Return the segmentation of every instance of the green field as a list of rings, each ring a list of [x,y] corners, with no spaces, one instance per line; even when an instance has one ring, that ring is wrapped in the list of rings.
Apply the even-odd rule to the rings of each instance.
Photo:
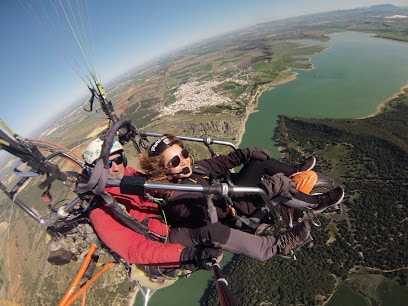
[[[326,305],[329,306],[341,306],[345,305],[352,306],[376,305],[387,306],[401,306],[406,305],[408,298],[408,288],[388,279],[382,277],[378,275],[374,278],[379,278],[379,281],[373,281],[373,275],[363,273],[358,276],[358,282],[356,282],[356,277],[352,276],[350,277],[355,281],[348,280],[344,281],[338,288],[333,296]],[[356,284],[359,288],[354,288]]]

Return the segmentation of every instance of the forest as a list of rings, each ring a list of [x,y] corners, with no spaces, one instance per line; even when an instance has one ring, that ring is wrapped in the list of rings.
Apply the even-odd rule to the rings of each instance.
[[[339,210],[328,212],[320,216],[322,226],[312,228],[313,246],[300,251],[296,261],[285,260],[276,255],[272,260],[262,263],[240,256],[235,256],[232,262],[224,268],[231,292],[240,305],[320,305],[327,302],[338,286],[353,273],[362,273],[379,274],[406,287],[408,279],[408,260],[406,254],[408,247],[408,212],[407,208],[408,190],[408,95],[402,94],[391,100],[379,115],[362,119],[308,119],[280,116],[280,123],[275,133],[276,144],[285,149],[284,159],[291,163],[313,153],[318,161],[315,170],[332,178],[334,184],[345,186],[346,198]],[[220,305],[215,287],[211,285],[202,299],[202,305]],[[378,302],[370,300],[370,305]]]

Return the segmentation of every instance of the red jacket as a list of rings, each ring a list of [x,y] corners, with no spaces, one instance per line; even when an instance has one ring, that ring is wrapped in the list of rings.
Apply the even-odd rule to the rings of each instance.
[[[103,206],[92,210],[90,214],[90,218],[96,232],[101,240],[113,251],[130,263],[146,265],[153,265],[165,267],[180,267],[180,260],[181,252],[185,247],[179,244],[164,243],[157,241],[148,239],[144,236],[132,230],[118,220],[109,207]],[[120,194],[120,187],[107,187],[106,191],[115,198],[118,203],[125,205],[128,213],[134,218],[141,222],[147,218],[161,215],[158,205],[145,198],[134,195]],[[166,236],[169,230],[168,226],[159,220],[155,219],[150,219],[148,223],[149,230],[162,236]],[[125,175],[137,175],[137,171],[130,167],[125,167]]]

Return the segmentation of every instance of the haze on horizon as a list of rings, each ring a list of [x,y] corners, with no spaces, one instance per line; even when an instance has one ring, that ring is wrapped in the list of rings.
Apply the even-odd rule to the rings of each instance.
[[[233,1],[206,1],[199,4],[184,0],[160,3],[149,1],[139,1],[123,0],[119,2],[89,0],[84,2],[78,1],[76,5],[84,8],[83,12],[89,13],[86,19],[87,37],[87,55],[98,79],[105,84],[132,69],[162,55],[208,38],[260,23],[313,13],[375,5],[387,3],[382,0],[367,0],[358,2],[347,0],[335,3],[330,1],[320,0],[303,1],[294,0],[287,3],[264,0],[257,0],[250,2],[243,0]],[[33,136],[48,123],[57,119],[59,115],[74,107],[89,97],[89,91],[72,63],[79,58],[83,60],[83,50],[67,39],[67,34],[62,33],[63,27],[51,27],[49,21],[58,16],[47,1],[26,0],[24,1],[3,1],[0,5],[0,18],[3,43],[0,53],[2,71],[1,78],[3,103],[8,104],[3,109],[1,117],[12,130],[26,137]],[[398,6],[406,5],[406,1],[394,0],[390,4]]]

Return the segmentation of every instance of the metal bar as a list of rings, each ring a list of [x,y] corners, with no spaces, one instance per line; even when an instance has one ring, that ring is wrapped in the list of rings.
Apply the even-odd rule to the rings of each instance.
[[[268,209],[275,214],[275,216],[280,223],[282,218],[279,212],[277,203],[272,202],[264,190],[258,187],[245,187],[230,185],[224,183],[207,186],[203,186],[198,184],[182,184],[166,183],[146,181],[144,177],[137,177],[125,176],[122,180],[126,180],[126,188],[121,189],[121,193],[136,194],[142,196],[146,194],[145,189],[171,190],[176,191],[197,192],[206,195],[219,195],[224,197],[236,194],[256,194],[260,196]],[[107,185],[114,186],[121,186],[121,180],[114,180],[108,179]]]
[[[154,182],[147,181],[144,183],[144,187],[150,189],[160,189],[177,191],[196,192],[207,194],[216,194],[222,196],[247,193],[252,194],[256,194],[260,196],[269,209],[275,209],[275,205],[269,200],[268,196],[264,190],[258,187],[251,187],[231,186],[225,183],[212,185],[208,186],[204,186],[195,184],[177,184]]]
[[[79,196],[76,196],[75,198],[70,201],[70,202],[59,208],[57,213],[56,213],[47,220],[40,219],[39,223],[47,228],[49,226],[60,219],[66,218],[70,210],[78,204],[83,201]]]
[[[235,150],[237,149],[236,145],[230,142],[217,140],[214,140],[209,137],[203,138],[199,138],[186,136],[176,135],[179,139],[184,140],[196,142],[200,142],[206,144],[212,144],[225,145],[230,147]],[[160,133],[150,132],[139,132],[141,136],[145,136],[160,137],[164,135],[165,134]]]
[[[167,183],[147,181],[140,176],[141,180],[135,180],[130,182],[134,188],[140,190],[140,186],[146,189],[158,189],[178,191],[195,192],[206,194],[215,194],[223,196],[236,194],[247,193],[257,194],[267,203],[271,204],[267,195],[265,191],[258,187],[252,187],[232,186],[225,183],[221,183],[205,186],[198,184],[183,184]],[[112,186],[120,186],[122,180],[116,179],[108,179],[107,185]]]
[[[229,289],[227,280],[225,278],[222,273],[218,262],[214,259],[213,258],[212,265],[214,275],[214,279],[217,289],[220,300],[222,306],[235,306],[237,305]]]

